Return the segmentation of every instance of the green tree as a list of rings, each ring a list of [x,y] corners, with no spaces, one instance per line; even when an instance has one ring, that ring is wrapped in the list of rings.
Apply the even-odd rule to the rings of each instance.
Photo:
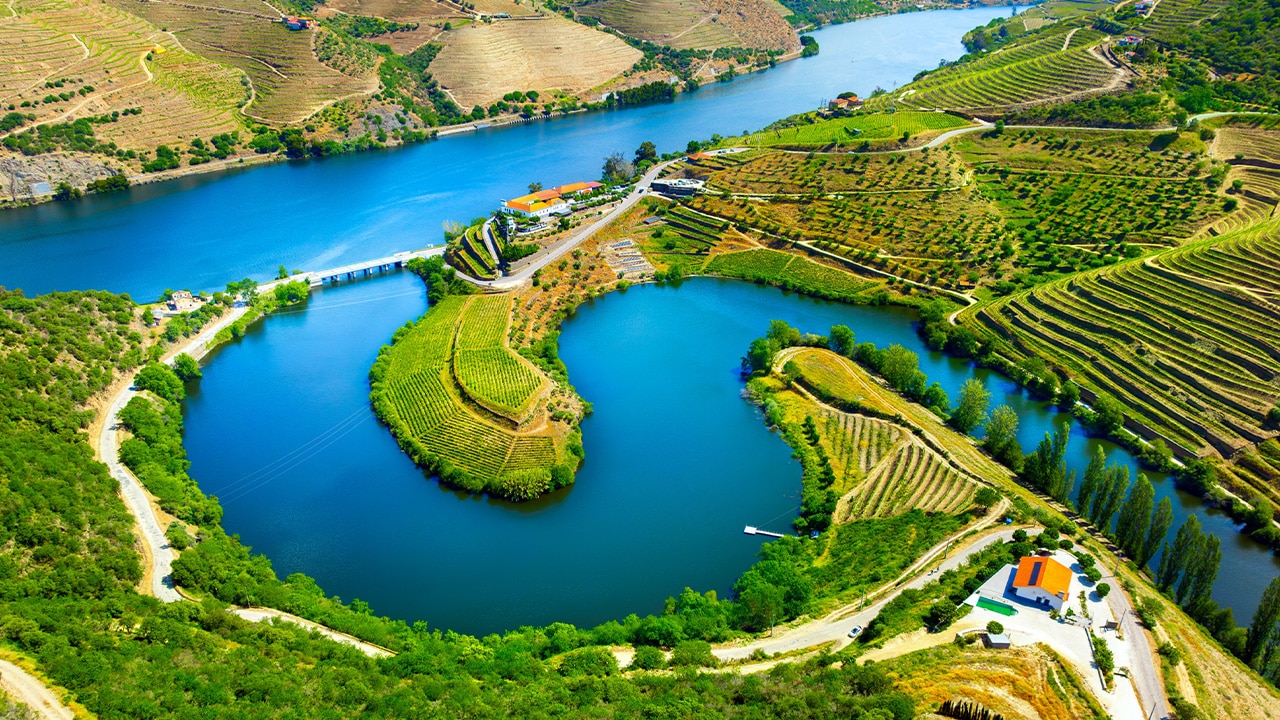
[[[1070,380],[1066,380],[1062,384],[1059,390],[1058,397],[1058,403],[1061,408],[1069,411],[1075,407],[1080,397],[1079,387],[1075,383]]]
[[[958,403],[952,415],[950,422],[959,431],[966,434],[971,432],[987,421],[987,410],[991,395],[983,383],[975,378],[970,378],[962,385]]]
[[[1117,464],[1109,468],[1105,477],[1101,492],[1094,500],[1091,520],[1096,527],[1107,535],[1112,533],[1112,521],[1127,493],[1131,484],[1128,467]]]
[[[1110,434],[1122,427],[1125,418],[1123,405],[1113,397],[1101,392],[1096,398],[1092,409],[1096,415],[1095,426],[1098,431]]]
[[[615,153],[606,157],[602,169],[602,180],[609,184],[617,184],[629,182],[635,175],[635,166],[620,153]]]
[[[921,402],[924,406],[941,414],[946,412],[950,407],[950,402],[949,397],[946,392],[939,383],[936,382],[929,385],[922,395]]]
[[[911,381],[919,371],[917,354],[899,344],[892,344],[883,352],[881,368],[879,372],[889,385],[900,392],[907,390]]]
[[[1179,589],[1180,602],[1187,608],[1196,608],[1208,601],[1219,571],[1221,559],[1221,547],[1219,537],[1211,534],[1202,534],[1184,574],[1184,581],[1188,586],[1185,592],[1180,584]]]
[[[1142,554],[1148,529],[1151,523],[1154,503],[1154,488],[1144,474],[1139,474],[1122,507],[1117,521],[1116,530],[1117,542],[1129,558],[1137,562]]]
[[[1098,444],[1093,457],[1085,471],[1076,502],[1077,512],[1085,518],[1091,518],[1091,504],[1096,500],[1095,496],[1101,489],[1105,481],[1106,473],[1106,453],[1102,446]]]
[[[1280,652],[1280,576],[1270,582],[1264,592],[1250,624],[1243,659],[1257,670],[1262,671],[1270,666],[1274,655]]]
[[[1185,569],[1202,531],[1197,515],[1192,514],[1184,522],[1177,532],[1173,546],[1165,544],[1156,578],[1157,586],[1164,592],[1170,592],[1179,581]]]
[[[656,146],[653,142],[647,141],[643,141],[635,153],[634,163],[638,166],[646,162],[652,162],[658,159],[658,155]]]
[[[986,629],[987,633],[997,635],[1003,634],[1005,629],[1003,625],[997,621],[993,620],[987,623]]]
[[[1112,589],[1108,583],[1098,583],[1095,587],[1095,591],[1100,599],[1105,599]]]
[[[993,410],[985,428],[984,447],[994,458],[1007,465],[1011,465],[1015,458],[1020,461],[1022,454],[1022,450],[1017,438],[1019,419],[1017,412],[1007,404],[1002,404]]]
[[[1154,556],[1164,541],[1171,527],[1173,520],[1173,513],[1171,500],[1167,497],[1161,500],[1152,517],[1142,549],[1141,555],[1137,559],[1139,567],[1146,567]]]
[[[784,597],[782,589],[760,578],[748,583],[738,592],[737,596],[740,619],[738,624],[749,630],[761,630],[772,627],[783,615]]]
[[[1051,435],[1047,432],[1034,453],[1026,455],[1022,475],[1029,483],[1060,502],[1067,503],[1074,484],[1074,472],[1068,476],[1065,459],[1066,451],[1069,440],[1070,426],[1064,423]]]
[[[134,384],[140,390],[149,391],[162,398],[172,401],[179,401],[185,398],[185,390],[182,382],[172,369],[160,362],[154,362],[147,365],[135,375]]]
[[[829,335],[829,349],[847,357],[851,357],[856,345],[856,337],[854,332],[846,325],[836,325],[831,327]]]
[[[173,367],[174,372],[181,380],[185,382],[201,378],[202,374],[198,362],[190,355],[186,353],[181,353],[174,358]]]

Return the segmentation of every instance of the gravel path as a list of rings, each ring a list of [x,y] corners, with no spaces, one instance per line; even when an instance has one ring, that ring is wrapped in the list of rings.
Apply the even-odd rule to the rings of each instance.
[[[261,622],[273,619],[300,626],[306,629],[317,632],[334,641],[357,648],[366,655],[376,658],[389,657],[397,654],[387,649],[294,615],[270,608],[250,607],[248,608],[232,608],[230,611],[243,619],[253,622]]]
[[[0,687],[13,701],[24,704],[38,717],[47,720],[74,720],[75,716],[72,710],[65,706],[57,694],[18,665],[4,660],[0,660]]]

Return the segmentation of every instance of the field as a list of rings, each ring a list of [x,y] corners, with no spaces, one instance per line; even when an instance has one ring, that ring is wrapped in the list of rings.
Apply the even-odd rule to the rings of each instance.
[[[866,302],[874,292],[883,289],[884,283],[856,275],[791,254],[768,249],[715,254],[702,269],[703,273],[775,285],[815,296],[852,302]]]
[[[963,110],[989,110],[1042,101],[1072,97],[1114,86],[1124,78],[1124,71],[1114,67],[1090,50],[1105,37],[1103,33],[1075,23],[1062,22],[1046,27],[995,51],[938,70],[889,94],[868,100],[868,108],[882,109],[892,105],[928,109]]]
[[[1261,429],[1264,414],[1280,400],[1280,388],[1272,382],[1280,371],[1280,326],[1275,321],[1280,280],[1280,221],[1273,221],[1164,253],[1143,262],[1132,262],[1047,285],[984,308],[968,318],[973,325],[1001,337],[1002,350],[1016,357],[1037,354],[1064,368],[1080,385],[1118,397],[1143,424],[1197,454],[1214,451],[1227,457],[1276,433]]]
[[[628,36],[677,49],[712,50],[723,47],[737,47],[765,50],[791,51],[798,48],[799,43],[796,33],[777,10],[776,4],[760,0],[604,0],[580,4],[573,9],[578,15],[594,18]]]
[[[912,138],[910,145],[920,144],[947,130],[971,125],[963,118],[943,112],[908,112],[863,114],[840,118],[823,119],[813,114],[799,116],[762,131],[724,141],[724,146],[774,147],[796,149],[820,149],[824,150],[855,149],[897,145],[905,134]]]
[[[235,7],[242,0],[218,0],[229,4],[227,13],[216,8],[203,9],[193,6],[131,0],[111,0],[115,6],[148,20],[154,25],[169,28],[188,50],[243,71],[252,83],[253,98],[243,111],[250,117],[267,122],[284,123],[300,122],[325,106],[342,98],[370,94],[377,90],[378,84],[369,66],[349,76],[320,62],[312,48],[314,30],[293,32],[271,19],[267,5],[246,3],[247,9]],[[352,63],[334,63],[343,68]]]
[[[517,500],[532,498],[552,488],[551,468],[564,462],[566,429],[542,416],[536,404],[550,383],[540,370],[508,348],[506,338],[512,299],[509,295],[450,296],[437,303],[422,318],[397,334],[391,349],[380,358],[372,395],[375,409],[418,463],[439,475],[444,482],[475,492],[485,492]]]
[[[616,37],[557,16],[550,16],[542,20],[471,25],[445,33],[439,39],[445,46],[431,66],[432,73],[463,108],[492,103],[514,89],[579,93],[598,86],[629,69],[643,54]]]

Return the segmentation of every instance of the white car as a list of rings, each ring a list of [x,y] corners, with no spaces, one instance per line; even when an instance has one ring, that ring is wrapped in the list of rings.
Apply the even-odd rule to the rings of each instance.
[[[848,638],[854,638],[858,636],[864,629],[862,625],[858,625],[853,627],[848,634]]]

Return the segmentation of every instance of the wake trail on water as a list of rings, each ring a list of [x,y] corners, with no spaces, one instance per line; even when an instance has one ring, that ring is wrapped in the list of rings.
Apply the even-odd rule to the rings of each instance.
[[[368,406],[362,406],[323,432],[283,456],[244,476],[224,488],[220,498],[224,501],[234,501],[272,482],[313,457],[345,436],[368,420]]]

